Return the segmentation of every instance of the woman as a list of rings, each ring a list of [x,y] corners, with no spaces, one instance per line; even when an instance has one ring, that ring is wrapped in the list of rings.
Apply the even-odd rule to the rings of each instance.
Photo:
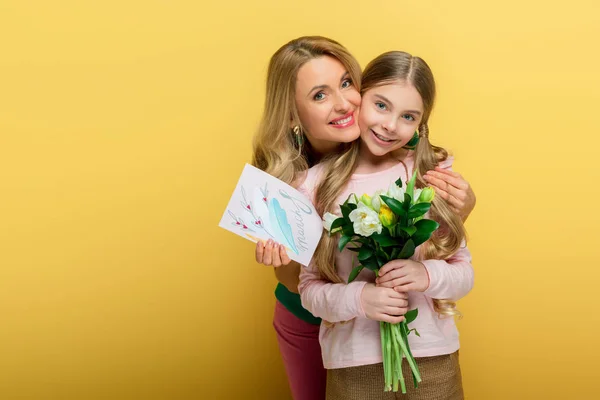
[[[271,58],[268,69],[265,105],[262,119],[254,140],[253,165],[283,181],[297,187],[307,169],[359,138],[358,118],[360,111],[360,67],[357,61],[342,45],[330,39],[317,36],[297,38],[284,45]],[[318,335],[320,320],[302,307],[298,289],[300,264],[290,261],[283,247],[270,241],[266,243],[257,243],[255,255],[257,262],[275,267],[275,273],[279,283],[275,291],[277,300],[273,323],[294,400],[317,400],[325,398],[326,374],[322,361]],[[423,177],[449,205],[465,219],[475,206],[475,196],[468,183],[457,173],[437,168]]]

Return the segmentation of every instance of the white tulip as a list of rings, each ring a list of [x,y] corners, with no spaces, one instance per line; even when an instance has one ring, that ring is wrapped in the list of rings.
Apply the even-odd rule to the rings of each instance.
[[[418,200],[423,189],[415,188],[413,194],[412,200],[412,204],[414,204],[418,203]]]
[[[403,188],[401,188],[394,183],[391,183],[388,192],[388,196],[393,198],[399,201],[400,202],[404,202],[404,196],[405,192]]]
[[[328,231],[331,231],[331,227],[333,222],[340,217],[336,215],[326,212],[324,216],[323,223],[324,228]],[[337,227],[333,232],[330,233],[334,233],[341,229],[341,227]]]
[[[353,210],[348,216],[353,223],[354,233],[367,237],[376,232],[379,234],[382,230],[382,225],[379,219],[378,213],[361,202],[358,205],[357,209]]]
[[[381,190],[377,190],[371,199],[371,205],[374,210],[378,213],[379,213],[382,202],[381,198],[380,197],[381,195],[388,196],[388,195],[385,191]]]

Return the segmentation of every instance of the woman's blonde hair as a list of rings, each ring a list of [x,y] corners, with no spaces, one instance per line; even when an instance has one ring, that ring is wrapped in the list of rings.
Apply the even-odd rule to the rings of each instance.
[[[422,188],[428,185],[422,177],[425,172],[435,168],[439,163],[447,159],[448,153],[445,149],[432,145],[429,140],[428,121],[435,102],[435,81],[431,70],[424,60],[404,52],[392,51],[381,55],[369,63],[362,74],[362,94],[370,89],[400,80],[407,82],[414,86],[421,96],[424,107],[424,113],[418,129],[420,139],[414,151],[415,166],[418,170],[416,187]],[[441,197],[436,196],[433,201],[429,217],[440,223],[440,228],[432,235],[431,239],[421,245],[418,253],[420,259],[447,259],[458,250],[467,237],[462,220]],[[336,202],[356,167],[358,157],[359,141],[356,142],[338,156],[325,160],[324,176],[316,190],[316,208],[322,216],[325,212],[333,212],[336,206]],[[335,268],[335,254],[338,240],[336,236],[323,235],[315,253],[315,261],[323,278],[335,282],[342,282]],[[434,299],[434,308],[442,315],[460,315],[453,301]]]
[[[266,95],[263,116],[253,142],[253,155],[252,164],[283,181],[287,183],[292,183],[300,173],[318,161],[308,141],[304,139],[304,144],[298,145],[295,135],[291,128],[292,122],[300,128],[299,134],[304,138],[302,123],[299,117],[295,101],[295,92],[298,70],[307,62],[313,59],[325,56],[333,57],[343,64],[349,74],[354,86],[360,91],[360,65],[347,49],[334,40],[319,36],[307,36],[295,39],[281,47],[271,58],[267,72]],[[348,148],[349,144],[340,144],[340,148]]]

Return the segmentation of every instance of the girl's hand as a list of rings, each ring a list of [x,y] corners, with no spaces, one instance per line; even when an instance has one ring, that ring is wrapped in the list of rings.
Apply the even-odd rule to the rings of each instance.
[[[408,295],[405,293],[399,293],[390,288],[378,287],[371,283],[367,283],[364,287],[361,294],[361,303],[367,318],[378,321],[388,322],[393,324],[398,323],[404,320],[404,315],[407,311],[408,303]]]
[[[398,292],[404,292],[413,291],[424,292],[429,286],[430,281],[428,272],[422,263],[412,260],[393,260],[384,265],[379,271],[379,275],[376,279],[377,286],[388,288],[392,288]]]
[[[438,195],[448,202],[452,210],[458,214],[465,221],[475,207],[476,201],[476,197],[469,183],[458,173],[444,168],[436,167],[435,170],[428,171],[423,177],[428,184],[433,187],[437,195]]]
[[[288,256],[286,251],[285,246],[274,243],[270,238],[266,243],[261,241],[257,242],[256,246],[255,257],[257,262],[268,266],[279,267],[283,265],[288,265],[291,260]]]

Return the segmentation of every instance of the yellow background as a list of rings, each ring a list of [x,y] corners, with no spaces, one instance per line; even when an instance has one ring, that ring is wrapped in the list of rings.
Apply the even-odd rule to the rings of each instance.
[[[600,277],[598,257],[598,163],[600,91],[600,8],[595,1],[574,0],[554,6],[548,1],[306,1],[48,1],[2,0],[0,12],[0,400],[16,399],[289,399],[289,395],[271,324],[274,281],[272,271],[253,262],[253,244],[216,227],[244,163],[250,159],[250,141],[261,113],[266,67],[270,55],[285,42],[300,35],[318,34],[338,39],[356,55],[362,66],[382,52],[401,48],[428,60],[439,84],[439,97],[431,125],[432,140],[455,151],[455,168],[470,180],[479,202],[467,224],[476,272],[476,288],[459,306],[466,316],[459,324],[462,339],[461,360],[467,399],[590,399],[600,397],[598,296]]]

